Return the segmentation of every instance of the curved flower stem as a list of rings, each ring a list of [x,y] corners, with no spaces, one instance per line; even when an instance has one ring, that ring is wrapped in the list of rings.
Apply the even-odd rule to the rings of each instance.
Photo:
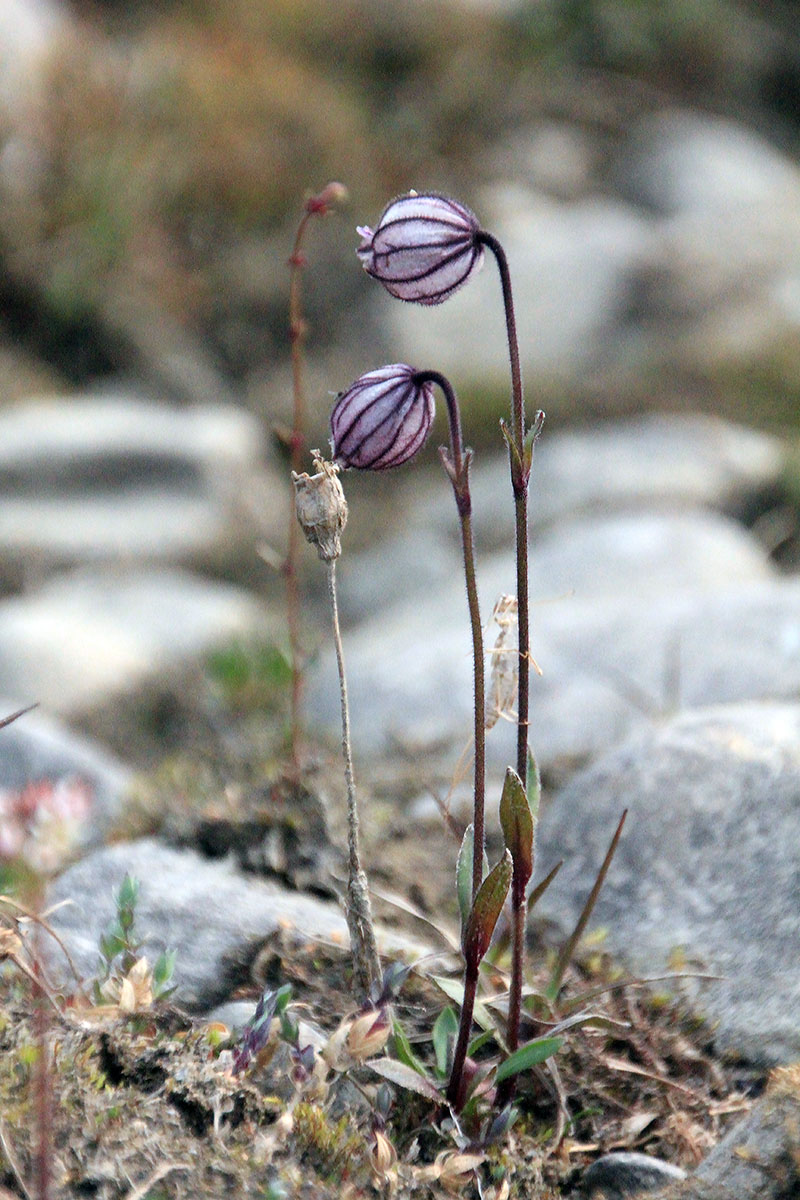
[[[506,322],[512,386],[510,464],[515,510],[519,656],[517,743],[517,775],[525,782],[527,769],[529,710],[529,670],[530,664],[528,574],[527,507],[530,464],[526,459],[526,425],[518,340],[509,268],[504,249],[498,240],[488,232],[480,231],[476,238],[490,249],[496,260],[500,274]]]
[[[359,847],[359,824],[350,737],[349,708],[343,650],[339,623],[335,565],[335,558],[328,562],[328,589],[339,678],[342,725],[342,742],[348,809],[348,880],[346,914],[355,966],[364,993],[368,998],[373,985],[380,982],[381,970],[372,918],[367,879],[360,862]]]
[[[476,238],[494,254],[500,274],[506,321],[512,387],[509,450],[510,469],[515,511],[516,578],[518,609],[518,640],[517,773],[524,784],[527,778],[529,734],[530,625],[528,583],[528,519],[527,508],[530,467],[530,453],[526,447],[526,422],[518,340],[509,267],[503,247],[493,235],[481,230]],[[526,916],[524,897],[512,883],[513,909],[513,936],[512,974],[507,1032],[508,1049],[512,1052],[518,1047],[524,958],[524,931]],[[513,1096],[514,1082],[512,1076],[502,1089],[502,1101],[507,1104]]]
[[[443,391],[447,405],[450,436],[449,454],[443,447],[440,451],[443,464],[452,484],[459,516],[473,648],[474,700],[474,809],[473,813],[474,837],[472,893],[473,900],[482,881],[485,839],[485,681],[483,635],[478,599],[469,482],[471,451],[464,450],[458,401],[452,386],[446,377],[437,371],[427,370],[415,373],[415,383],[433,382]]]

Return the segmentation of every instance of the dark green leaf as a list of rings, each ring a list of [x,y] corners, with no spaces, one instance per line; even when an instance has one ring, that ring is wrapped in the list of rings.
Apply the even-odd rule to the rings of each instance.
[[[499,1066],[494,1080],[499,1083],[505,1079],[529,1069],[557,1053],[564,1041],[563,1037],[546,1037],[537,1039],[525,1044],[514,1052]]]
[[[474,826],[470,823],[465,830],[458,856],[456,870],[456,883],[458,901],[461,918],[462,932],[468,919],[472,902],[472,884],[474,849]]]
[[[432,1032],[432,1039],[436,1060],[437,1067],[440,1075],[445,1076],[449,1070],[453,1047],[458,1034],[459,1024],[455,1011],[448,1005],[439,1015],[434,1024]]]
[[[414,1053],[408,1038],[400,1022],[395,1018],[393,1022],[393,1033],[394,1049],[397,1059],[422,1076],[427,1078],[427,1072],[425,1066]]]
[[[534,823],[537,822],[541,795],[541,779],[538,765],[529,747],[527,751],[527,773],[526,785],[528,804]]]

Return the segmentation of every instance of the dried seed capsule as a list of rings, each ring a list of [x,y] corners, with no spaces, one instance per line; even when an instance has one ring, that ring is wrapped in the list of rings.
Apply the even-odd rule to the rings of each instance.
[[[295,495],[296,514],[308,541],[316,546],[319,557],[326,562],[334,561],[341,554],[341,534],[346,524],[348,512],[345,496],[338,478],[338,467],[320,458],[319,451],[312,451],[316,473],[312,477],[304,472],[300,474],[292,472]]]
[[[483,264],[483,246],[479,238],[480,226],[474,214],[460,203],[439,195],[410,193],[393,200],[385,210],[375,230],[365,226],[357,228],[362,240],[357,253],[367,273],[379,280],[391,294],[400,299],[427,305],[442,303]]]
[[[416,382],[416,369],[405,364],[392,364],[364,374],[338,397],[331,416],[332,447],[334,460],[341,466],[372,470],[383,470],[400,465],[408,460],[421,448],[429,433],[435,413],[432,382]]]

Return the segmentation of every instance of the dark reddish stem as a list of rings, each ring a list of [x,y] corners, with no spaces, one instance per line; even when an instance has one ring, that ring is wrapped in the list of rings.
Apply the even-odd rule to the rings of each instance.
[[[53,1144],[53,1078],[51,1056],[49,1011],[46,1006],[44,992],[38,981],[41,974],[41,926],[37,923],[34,929],[33,973],[37,981],[33,987],[34,1023],[38,1053],[34,1069],[34,1089],[37,1132],[37,1141],[34,1157],[35,1194],[38,1200],[50,1200]],[[41,909],[41,894],[36,901],[37,912]]]
[[[463,1107],[466,1093],[466,1079],[464,1070],[468,1049],[479,975],[479,963],[473,964],[468,963],[465,975],[465,983],[459,1031],[455,1049],[446,1099],[455,1112],[460,1112]]]
[[[464,451],[459,407],[456,395],[448,379],[439,372],[426,370],[415,374],[414,381],[419,385],[428,381],[438,386],[444,394],[448,412],[450,439],[449,454],[443,449],[440,453],[453,488],[460,522],[466,586],[473,647],[474,703],[474,843],[472,893],[473,901],[482,882],[485,839],[485,687],[483,633],[481,624],[477,586],[469,481],[471,450]]]
[[[477,238],[493,253],[499,269],[505,313],[511,376],[511,419],[509,457],[515,516],[516,577],[518,609],[518,634],[517,773],[524,784],[527,778],[529,735],[530,625],[528,582],[528,521],[527,508],[530,467],[530,454],[526,446],[526,425],[519,348],[509,267],[503,247],[493,235],[481,230]],[[518,1046],[524,959],[524,932],[526,911],[523,887],[518,887],[516,877],[512,883],[513,935],[512,977],[510,990],[507,1035],[509,1049],[513,1051]],[[504,1090],[506,1103],[511,1099],[514,1085],[511,1079]]]
[[[343,199],[345,193],[341,184],[329,183],[323,191],[309,198],[298,226],[290,259],[289,330],[291,353],[293,396],[293,425],[288,445],[292,470],[298,474],[302,471],[306,447],[306,400],[303,379],[303,350],[307,329],[302,310],[301,283],[303,270],[307,263],[302,247],[307,227],[312,217],[327,215],[333,202]],[[301,543],[293,495],[290,506],[287,552],[283,570],[286,582],[287,620],[292,673],[290,731],[290,750],[293,767],[297,770],[300,764],[302,731],[303,657],[301,640],[298,568]]]
[[[496,260],[500,274],[506,322],[512,386],[511,409],[511,445],[509,449],[511,477],[515,508],[519,657],[517,743],[517,772],[523,783],[526,778],[528,750],[530,649],[529,640],[529,624],[527,513],[527,502],[530,466],[526,459],[525,439],[526,435],[524,401],[518,341],[509,268],[505,253],[499,241],[487,232],[481,231],[477,236],[480,241],[490,249]]]

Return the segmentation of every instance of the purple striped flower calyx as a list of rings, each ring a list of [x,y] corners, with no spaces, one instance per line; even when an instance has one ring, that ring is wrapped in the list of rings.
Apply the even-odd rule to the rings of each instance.
[[[343,467],[373,470],[383,470],[398,466],[412,458],[422,446],[428,436],[435,414],[432,382],[418,382],[416,369],[405,364],[393,364],[368,372],[361,376],[345,391],[338,395],[331,417],[331,442],[334,461]]]
[[[441,303],[460,287],[483,263],[483,246],[479,238],[480,226],[474,214],[460,203],[440,195],[411,192],[392,201],[384,211],[375,230],[365,226],[357,228],[362,240],[357,253],[367,273],[379,280],[392,295],[403,300],[428,305]]]

